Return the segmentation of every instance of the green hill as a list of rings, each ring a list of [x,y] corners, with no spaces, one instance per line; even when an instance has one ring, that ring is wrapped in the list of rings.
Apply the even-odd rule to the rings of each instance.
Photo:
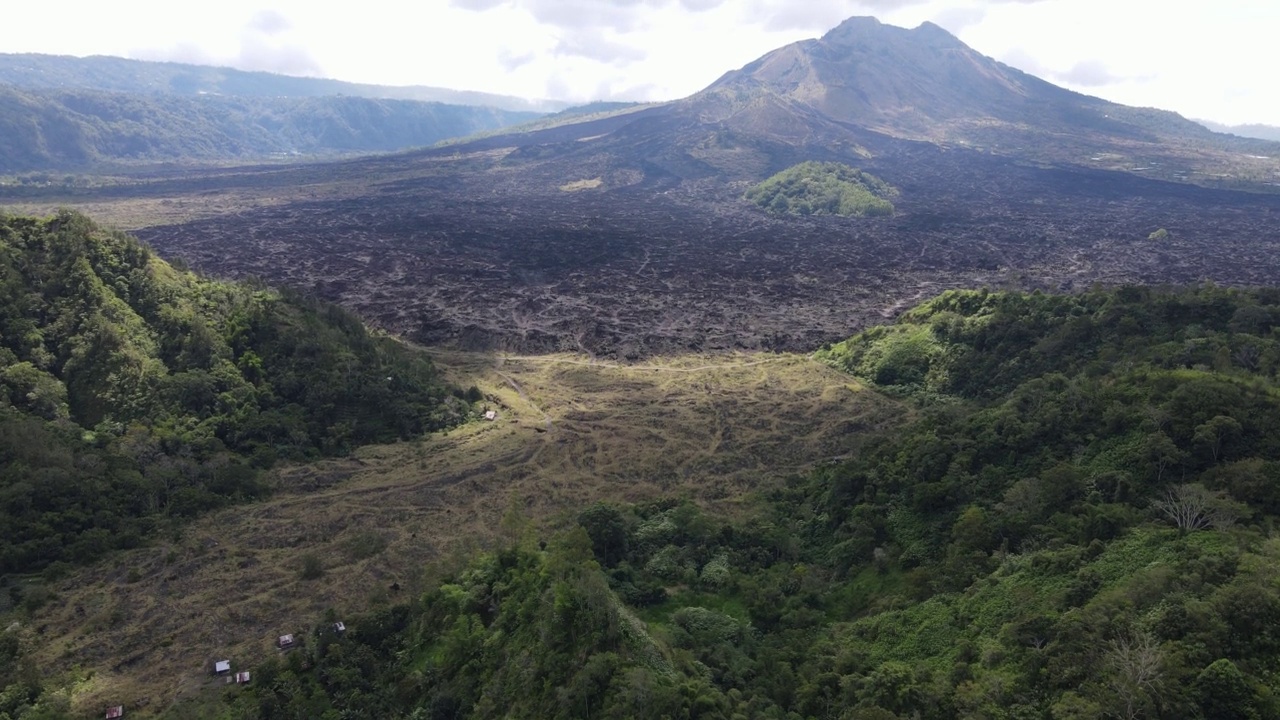
[[[776,174],[749,189],[744,198],[772,214],[831,215],[850,217],[892,215],[894,208],[889,199],[897,195],[897,190],[872,175],[839,163],[825,163],[809,161],[791,167]]]
[[[1264,718],[1280,714],[1280,586],[1274,573],[1280,550],[1270,531],[1280,512],[1279,292],[1205,288],[1180,292],[1130,288],[1074,296],[952,291],[912,311],[894,326],[874,329],[819,354],[917,404],[915,419],[878,437],[862,454],[784,483],[738,518],[712,517],[681,501],[583,510],[573,528],[541,550],[511,534],[504,548],[478,558],[419,600],[356,620],[342,637],[322,627],[297,654],[259,668],[254,685],[226,694],[220,717],[333,717],[1050,718]]]
[[[466,403],[450,394],[427,359],[389,339],[371,334],[357,318],[336,307],[260,287],[213,281],[172,267],[130,237],[101,229],[83,216],[66,212],[45,220],[0,216],[0,529],[0,575],[36,570],[56,561],[85,562],[113,548],[133,546],[164,523],[264,492],[256,471],[280,458],[301,459],[345,452],[357,444],[395,440],[456,424],[467,411]]]

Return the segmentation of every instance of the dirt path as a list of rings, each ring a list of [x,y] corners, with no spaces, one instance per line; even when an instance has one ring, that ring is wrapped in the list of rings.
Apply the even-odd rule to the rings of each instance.
[[[553,426],[553,422],[550,416],[528,397],[524,390],[514,378],[507,374],[499,371],[495,371],[497,375],[504,379],[510,387],[516,391],[521,399],[528,403],[531,408],[542,416],[547,430],[551,430]]]
[[[620,364],[594,360],[581,360],[551,356],[514,355],[516,356],[504,356],[504,359],[536,363],[572,365],[609,369],[673,373],[693,373],[732,368],[748,368],[776,362],[776,359],[766,359],[744,362],[740,361],[698,365],[690,367],[676,367],[657,365],[642,365]]]

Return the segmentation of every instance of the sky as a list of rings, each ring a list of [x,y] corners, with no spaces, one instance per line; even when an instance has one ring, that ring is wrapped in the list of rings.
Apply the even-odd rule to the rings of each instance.
[[[322,4],[311,0],[176,2],[172,0],[9,0],[0,51],[84,55],[97,54],[199,63],[389,85],[425,85],[558,100],[665,100],[686,96],[776,47],[820,35],[850,15],[872,15],[889,24],[912,28],[927,20],[943,26],[979,52],[1060,85],[1121,103],[1174,110],[1188,117],[1232,124],[1261,123],[1280,126],[1280,93],[1275,92],[1273,48],[1280,25],[1280,0],[1191,0],[1179,4],[1140,0],[416,0],[369,0]]]

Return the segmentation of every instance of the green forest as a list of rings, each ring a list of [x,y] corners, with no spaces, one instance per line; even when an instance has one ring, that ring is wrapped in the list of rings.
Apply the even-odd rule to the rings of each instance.
[[[474,396],[445,386],[428,359],[389,338],[370,333],[356,317],[335,306],[249,284],[213,281],[170,265],[132,238],[100,227],[82,215],[66,211],[47,219],[0,216],[0,577],[92,560],[111,550],[136,546],[161,527],[216,507],[261,496],[266,490],[260,471],[279,461],[345,454],[358,444],[391,441],[455,425],[467,417]]]
[[[877,177],[840,163],[807,161],[786,169],[751,187],[744,196],[746,200],[771,213],[802,215],[830,215],[846,217],[893,215],[894,207],[890,200],[898,194],[897,190]]]
[[[303,648],[257,668],[253,684],[226,692],[222,718],[999,718],[1267,718],[1280,716],[1280,549],[1271,529],[1280,513],[1279,290],[1228,290],[1209,286],[1182,290],[1128,287],[1066,296],[979,291],[946,293],[885,326],[824,349],[817,356],[912,404],[912,417],[854,457],[788,479],[752,500],[751,510],[733,518],[709,515],[684,500],[586,507],[564,530],[541,540],[518,531],[411,602],[350,619],[343,635],[324,624],[305,639]]]

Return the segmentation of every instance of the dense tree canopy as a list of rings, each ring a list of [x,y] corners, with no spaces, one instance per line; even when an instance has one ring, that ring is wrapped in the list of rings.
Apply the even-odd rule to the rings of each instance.
[[[279,459],[344,453],[356,444],[394,440],[449,426],[460,421],[468,406],[449,392],[427,359],[387,338],[373,335],[350,313],[288,293],[210,280],[173,268],[130,237],[100,229],[83,216],[65,212],[46,220],[0,216],[0,574],[38,569],[54,561],[86,561],[109,549],[136,545],[159,522],[262,493],[257,471]]]

